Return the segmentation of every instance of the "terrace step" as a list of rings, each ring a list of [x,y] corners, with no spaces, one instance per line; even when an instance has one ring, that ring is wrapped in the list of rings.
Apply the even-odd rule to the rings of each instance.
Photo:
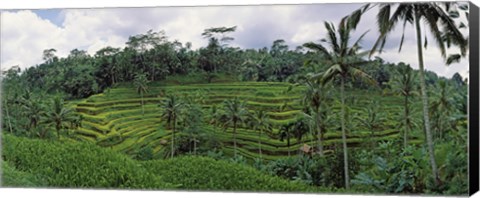
[[[215,105],[221,108],[222,103],[228,99],[238,98],[245,101],[250,112],[258,110],[264,110],[275,127],[272,132],[264,132],[260,138],[262,146],[263,155],[265,159],[276,159],[286,156],[289,150],[293,155],[302,144],[316,145],[316,138],[311,135],[305,135],[301,141],[291,138],[290,147],[287,147],[287,141],[279,141],[278,134],[280,126],[297,121],[302,113],[300,101],[303,88],[297,87],[287,93],[286,91],[291,84],[280,82],[244,82],[232,83],[223,83],[196,84],[167,86],[151,86],[148,93],[143,98],[145,111],[142,116],[142,99],[133,88],[122,87],[111,89],[102,94],[95,95],[72,105],[84,118],[82,125],[72,137],[80,141],[90,141],[110,147],[118,151],[134,155],[142,148],[146,146],[152,146],[154,154],[158,154],[164,147],[159,141],[170,141],[173,131],[164,129],[165,125],[161,117],[162,108],[160,106],[165,93],[176,93],[179,97],[200,93],[205,95],[204,102],[200,105],[204,108],[209,108]],[[401,111],[402,97],[383,97],[378,93],[367,94],[363,92],[355,91],[349,92],[348,97],[354,96],[358,99],[357,106],[351,107],[351,112],[361,116],[366,116],[364,109],[372,101],[372,96],[377,98],[388,116],[392,116],[396,112]],[[363,131],[346,134],[349,147],[361,146],[367,140],[378,141],[399,138],[400,132],[396,129],[398,123],[394,121],[384,122],[384,129],[372,135],[361,127],[355,128]],[[240,125],[237,129],[237,139],[239,146],[239,153],[251,159],[258,156],[258,134],[259,133]],[[232,127],[225,129],[216,128],[215,136],[224,144],[223,150],[229,154],[233,154],[233,140]],[[332,150],[333,146],[341,143],[342,139],[338,126],[330,126],[324,136],[324,144],[325,150]],[[335,104],[331,106],[333,113],[340,112],[340,104]],[[339,93],[333,93],[333,97],[337,97]],[[411,142],[419,141],[412,138]],[[213,130],[213,127],[208,127],[208,130]],[[282,108],[286,104],[286,108]]]

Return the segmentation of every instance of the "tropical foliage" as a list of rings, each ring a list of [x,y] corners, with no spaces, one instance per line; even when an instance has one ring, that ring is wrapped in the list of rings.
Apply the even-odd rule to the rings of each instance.
[[[467,140],[468,112],[468,81],[458,73],[448,78],[426,70],[422,53],[427,44],[424,31],[430,31],[446,63],[458,62],[466,52],[467,41],[459,31],[458,16],[460,12],[467,12],[468,6],[458,3],[409,3],[389,4],[380,3],[365,5],[335,22],[323,21],[326,35],[318,35],[320,42],[311,42],[292,48],[280,37],[269,46],[257,49],[234,47],[236,26],[207,28],[200,34],[207,41],[207,45],[194,50],[190,42],[170,41],[165,32],[152,30],[128,38],[124,48],[104,47],[92,56],[83,50],[73,49],[67,57],[58,57],[55,49],[47,49],[42,53],[44,62],[22,70],[16,66],[2,72],[2,181],[5,186],[44,187],[163,189],[312,192],[346,192],[403,193],[465,195],[468,190]],[[398,23],[415,26],[418,49],[419,70],[409,66],[414,63],[393,63],[383,60],[381,52],[390,34]],[[355,32],[364,14],[371,11],[378,7],[377,20],[379,35],[372,49],[361,48],[367,32]],[[456,46],[460,53],[447,56],[448,48]],[[400,50],[404,39],[402,35]]]

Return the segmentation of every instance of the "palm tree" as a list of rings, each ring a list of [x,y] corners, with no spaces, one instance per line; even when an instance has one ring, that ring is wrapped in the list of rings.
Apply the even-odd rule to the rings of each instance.
[[[266,131],[271,129],[271,125],[269,119],[269,118],[266,112],[262,110],[257,110],[252,114],[250,115],[251,125],[253,125],[253,126],[255,133],[258,129],[259,131],[258,138],[259,150],[259,154],[261,160],[262,158],[262,151],[261,138],[260,140],[263,131]]]
[[[28,130],[36,128],[41,119],[41,118],[44,113],[44,109],[42,103],[38,100],[28,100],[30,101],[25,101],[25,102],[22,107],[23,107],[23,113],[29,118],[30,122],[28,126]]]
[[[196,103],[186,103],[183,108],[182,111],[182,116],[180,117],[181,121],[179,122],[183,123],[184,127],[182,128],[182,132],[186,132],[188,134],[189,138],[193,143],[193,154],[196,155],[197,147],[197,142],[199,142],[198,137],[203,135],[202,132],[203,116],[204,114],[202,109],[201,106]],[[190,152],[191,154],[191,150],[190,148]]]
[[[311,79],[313,74],[309,73],[304,78],[300,78],[300,84],[302,84],[306,87],[301,103],[306,107],[305,111],[304,116],[309,122],[311,126],[312,131],[317,131],[316,138],[317,136],[318,153],[323,157],[323,144],[324,134],[326,131],[326,124],[328,107],[327,103],[330,99],[330,93],[328,88],[326,84],[322,84],[319,80],[315,80]]]
[[[321,54],[326,61],[331,65],[325,72],[313,75],[313,78],[321,78],[321,82],[325,84],[329,82],[337,76],[340,78],[341,108],[341,121],[342,137],[344,156],[345,189],[349,189],[349,181],[348,156],[346,140],[345,111],[345,82],[348,77],[359,78],[372,84],[376,84],[374,80],[369,75],[356,67],[364,64],[366,62],[360,58],[368,53],[358,53],[360,46],[360,42],[367,32],[363,33],[354,43],[352,46],[349,46],[350,33],[355,29],[359,21],[358,14],[354,14],[343,18],[340,22],[338,31],[336,31],[333,24],[325,22],[325,26],[328,32],[328,36],[327,39],[322,39],[322,42],[327,42],[333,51],[328,51],[323,45],[311,42],[304,44],[304,46]]]
[[[45,113],[45,123],[49,124],[50,125],[54,125],[56,130],[58,139],[60,139],[60,130],[65,127],[66,127],[66,122],[72,121],[74,117],[72,109],[68,108],[64,108],[63,100],[57,97],[53,100],[51,109]]]
[[[141,95],[142,117],[144,114],[144,103],[143,98],[144,94],[148,92],[148,87],[147,85],[148,81],[145,74],[143,73],[138,73],[135,75],[134,84],[136,88],[137,92],[137,93]]]
[[[409,132],[412,130],[412,126],[413,124],[410,113],[409,101],[413,96],[417,95],[416,90],[416,73],[414,73],[412,68],[409,66],[401,63],[397,69],[396,72],[390,84],[390,85],[395,92],[404,97],[404,115],[403,117],[404,121],[403,126],[404,124],[404,132],[403,136],[404,142],[404,148],[406,148],[408,144],[407,141]]]
[[[236,133],[237,125],[244,122],[246,118],[248,115],[248,110],[246,109],[246,105],[245,101],[241,101],[236,97],[232,100],[228,100],[224,101],[224,107],[225,115],[224,115],[226,119],[225,126],[232,125],[233,125],[233,132],[234,152],[234,156],[236,159],[237,154]]]
[[[280,131],[280,141],[282,141],[282,142],[286,139],[287,141],[288,155],[290,158],[290,140],[294,135],[294,125],[295,124],[291,123],[282,126],[279,131]]]
[[[171,156],[173,159],[174,153],[175,135],[176,129],[177,119],[180,113],[183,103],[179,101],[177,97],[174,95],[167,95],[163,102],[162,106],[163,110],[162,118],[166,119],[167,125],[172,129],[171,150]]]
[[[216,132],[216,128],[219,123],[219,120],[221,116],[221,113],[217,110],[219,110],[215,104],[211,106],[209,113],[210,116],[209,117],[208,123],[214,126],[214,132]]]
[[[4,95],[5,98],[3,100],[4,102],[4,106],[3,106],[6,112],[6,119],[8,120],[9,132],[12,133],[13,133],[13,131],[11,119],[11,114],[10,116],[8,108],[9,106],[7,102],[8,101],[13,100],[11,99],[10,99],[8,95]]]
[[[363,116],[357,115],[359,114],[355,115],[353,119],[356,120],[370,131],[370,137],[371,145],[373,146],[375,142],[374,137],[374,130],[382,126],[382,124],[385,120],[385,116],[386,116],[384,112],[381,108],[380,109],[381,105],[378,101],[371,101],[368,106],[364,107],[363,111],[367,114]]]
[[[420,76],[420,84],[423,107],[423,111],[424,127],[432,170],[432,174],[436,185],[440,185],[440,180],[437,167],[435,160],[428,105],[427,89],[425,79],[425,74],[422,43],[426,48],[427,40],[422,41],[422,35],[421,22],[423,22],[430,30],[436,43],[440,50],[442,56],[446,61],[447,65],[453,62],[458,62],[461,57],[459,54],[452,55],[447,58],[447,54],[446,49],[452,45],[459,47],[462,56],[466,55],[468,41],[462,34],[457,27],[455,22],[452,18],[458,17],[458,12],[451,9],[458,3],[448,2],[439,3],[435,2],[429,2],[427,3],[399,3],[391,15],[392,4],[379,4],[379,11],[377,17],[378,28],[380,35],[373,47],[371,53],[372,54],[377,50],[382,51],[384,44],[389,33],[392,32],[399,21],[403,21],[403,28],[408,24],[414,25],[416,32],[417,50]],[[401,50],[404,35],[402,35],[399,51]],[[465,10],[462,6],[458,6],[460,9]]]
[[[438,138],[442,138],[442,134],[447,131],[450,123],[450,119],[452,114],[454,110],[454,99],[450,95],[453,91],[451,86],[444,80],[440,80],[438,86],[438,90],[434,95],[433,100],[430,107],[431,112],[430,113],[433,119],[432,128],[436,129],[437,134],[432,134]]]
[[[315,109],[311,107],[310,106],[308,113],[303,113],[303,115],[308,123],[309,124],[309,128],[313,136],[315,133],[313,132],[317,131],[316,137],[317,137],[318,152],[320,156],[323,156],[323,144],[324,134],[326,130],[326,128],[323,121],[324,116],[324,112],[320,109]]]

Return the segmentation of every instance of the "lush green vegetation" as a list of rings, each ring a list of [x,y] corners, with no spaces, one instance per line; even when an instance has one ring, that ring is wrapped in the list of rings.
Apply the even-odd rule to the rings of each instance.
[[[364,34],[357,38],[351,38],[362,16],[372,5],[367,5],[341,19],[339,25],[325,22],[326,42],[317,43],[309,42],[292,50],[280,39],[273,42],[271,48],[255,49],[241,49],[228,46],[234,38],[228,36],[236,27],[208,28],[202,34],[208,41],[207,47],[192,50],[189,43],[170,42],[163,31],[153,31],[129,37],[124,49],[107,47],[90,56],[84,51],[73,49],[67,58],[56,57],[54,48],[43,51],[45,62],[22,71],[17,66],[3,73],[2,115],[3,147],[2,159],[3,185],[16,186],[209,190],[323,192],[351,192],[453,194],[466,194],[468,190],[467,137],[467,82],[457,73],[451,79],[439,77],[433,72],[413,69],[406,63],[387,63],[378,56],[372,60],[367,57],[383,46],[383,42],[399,18],[411,24],[425,17],[432,27],[438,25],[431,20],[441,18],[440,24],[452,19],[442,14],[435,3],[400,4],[396,18],[389,18],[390,6],[379,3],[379,40],[372,51],[361,51],[361,41]],[[451,30],[441,39],[452,43],[438,43],[442,49],[452,44],[464,49],[463,37],[450,22],[442,28]],[[460,55],[444,56],[447,63],[456,62]],[[452,4],[462,11],[465,6]],[[421,9],[435,9],[426,14]],[[435,29],[437,36],[445,33]]]
[[[148,171],[158,175],[162,175],[167,182],[180,184],[189,190],[202,190],[215,191],[224,190],[244,191],[299,192],[328,192],[336,189],[322,189],[316,188],[300,182],[294,182],[268,175],[252,167],[232,162],[221,160],[217,160],[206,157],[184,156],[182,157],[165,160],[154,160],[143,163]]]
[[[33,174],[17,170],[17,169],[13,167],[7,162],[3,161],[1,166],[2,170],[2,181],[1,185],[3,186],[10,187],[38,187],[45,186],[44,182]]]
[[[57,187],[96,188],[171,188],[174,186],[167,183],[163,183],[159,176],[150,173],[141,168],[134,160],[125,156],[100,148],[93,144],[74,142],[65,142],[38,140],[33,140],[6,135],[3,138],[3,147],[2,154],[6,161],[10,163],[19,170],[38,176],[45,181],[45,186]]]
[[[36,140],[21,138],[5,134],[3,138],[3,156],[6,161],[2,162],[3,178],[2,185],[20,187],[60,187],[93,188],[124,188],[147,189],[179,189],[224,190],[245,190],[266,191],[323,192],[334,190],[317,188],[301,183],[290,181],[264,173],[254,168],[232,162],[218,161],[208,157],[196,157],[192,156],[176,158],[168,160],[153,160],[146,162],[136,161],[126,156],[108,149],[104,149],[93,144],[68,141],[60,142],[56,141]]]

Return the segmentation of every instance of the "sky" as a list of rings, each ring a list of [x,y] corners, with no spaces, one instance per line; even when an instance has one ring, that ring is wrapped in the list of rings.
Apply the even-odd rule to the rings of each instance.
[[[5,10],[1,12],[0,36],[1,42],[0,51],[0,66],[2,70],[8,70],[11,66],[18,65],[23,69],[41,63],[43,50],[53,48],[57,50],[57,56],[66,57],[72,49],[86,50],[91,55],[105,46],[124,47],[129,36],[146,33],[150,29],[157,31],[164,30],[170,41],[177,40],[183,43],[191,42],[194,49],[206,46],[207,42],[200,34],[207,28],[225,26],[237,26],[237,30],[229,35],[235,38],[230,45],[245,48],[256,48],[271,47],[273,40],[284,39],[291,49],[310,41],[317,42],[321,39],[326,37],[326,31],[323,24],[325,20],[337,24],[341,18],[364,5],[358,3],[344,4],[329,4],[289,5],[212,6],[121,8],[67,9]],[[390,36],[383,53],[377,55],[387,61],[394,63],[403,62],[408,63],[414,68],[418,68],[418,62],[414,29],[407,25],[405,40],[402,52],[397,52],[402,30],[399,26]],[[427,70],[432,70],[441,76],[450,77],[457,72],[464,77],[468,77],[468,59],[464,59],[459,63],[446,66],[430,34],[424,31],[429,39],[429,45],[424,52],[424,59]],[[364,38],[362,44],[365,49],[369,49],[378,36],[375,16],[379,8],[372,8],[363,17],[358,29],[354,33],[351,39],[356,40],[364,31],[369,31]]]

